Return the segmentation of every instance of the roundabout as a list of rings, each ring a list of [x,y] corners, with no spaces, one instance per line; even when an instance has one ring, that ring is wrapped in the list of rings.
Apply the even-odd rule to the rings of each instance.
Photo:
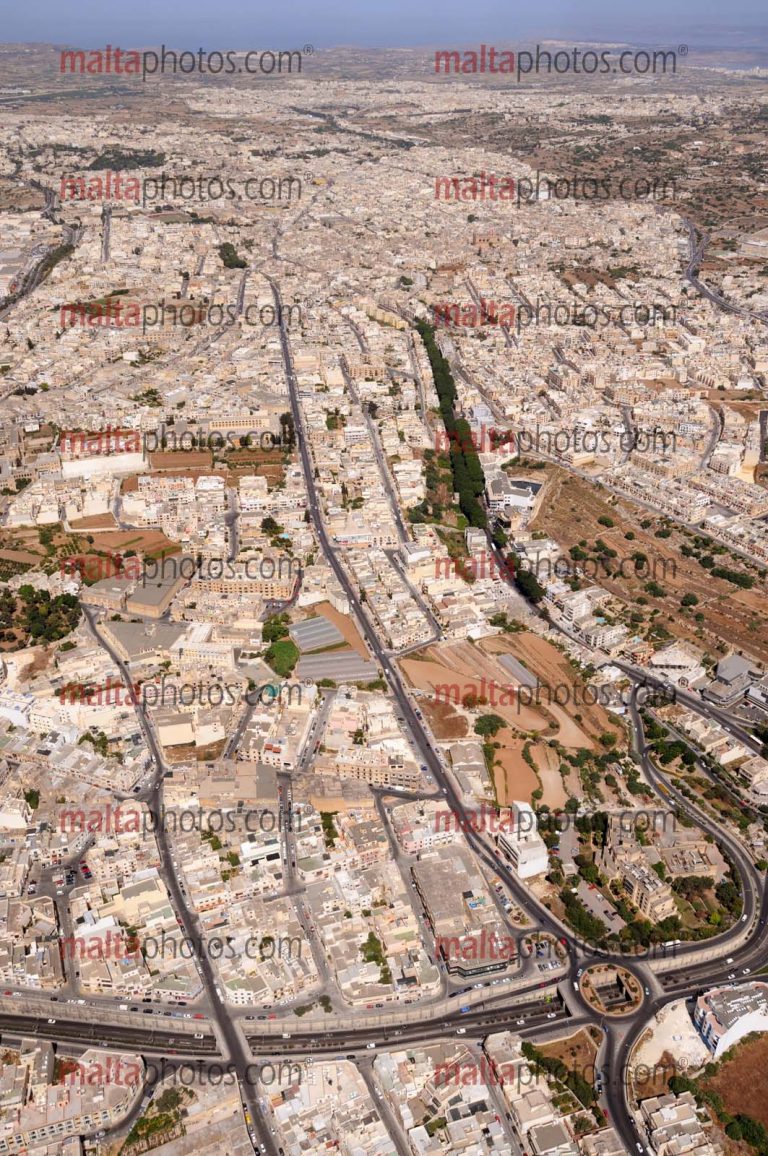
[[[607,1017],[618,1018],[637,1013],[644,1002],[644,983],[623,965],[605,961],[591,964],[583,970],[577,982],[579,996],[590,1011]]]

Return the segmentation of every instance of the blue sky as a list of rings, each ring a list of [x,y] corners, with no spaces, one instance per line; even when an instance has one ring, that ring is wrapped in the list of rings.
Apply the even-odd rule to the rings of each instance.
[[[761,0],[647,0],[628,6],[624,0],[539,0],[526,6],[511,0],[269,0],[157,0],[73,0],[0,0],[2,19],[0,38],[3,42],[43,41],[95,47],[108,43],[132,48],[162,43],[178,48],[250,48],[350,44],[376,46],[426,44],[514,43],[526,38],[560,35],[576,39],[609,40],[613,38],[666,46],[673,40],[693,46],[765,46],[768,42],[768,6]]]

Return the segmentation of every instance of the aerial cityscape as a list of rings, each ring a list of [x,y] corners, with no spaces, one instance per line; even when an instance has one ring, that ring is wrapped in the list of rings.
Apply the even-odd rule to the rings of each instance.
[[[235,1],[70,7],[44,0],[6,13],[0,73],[0,1155],[91,1156],[438,1156],[768,1156],[768,22],[755,1],[651,0],[633,14],[602,0],[550,0],[522,14],[511,5],[291,0],[282,10]]]

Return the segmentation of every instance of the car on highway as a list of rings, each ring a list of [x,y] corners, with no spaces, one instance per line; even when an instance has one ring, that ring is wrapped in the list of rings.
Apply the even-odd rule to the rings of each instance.
[[[55,1018],[48,1018],[47,1022],[49,1025],[53,1025],[57,1022]]]
[[[369,1042],[366,1046],[367,1049],[375,1049],[378,1045],[374,1042]]]
[[[554,1019],[557,1017],[557,1013],[553,1012],[551,1012],[547,1014],[547,1019],[552,1020],[550,1019]]]
[[[523,1026],[526,1022],[524,1018],[521,1018],[516,1021],[517,1026]]]

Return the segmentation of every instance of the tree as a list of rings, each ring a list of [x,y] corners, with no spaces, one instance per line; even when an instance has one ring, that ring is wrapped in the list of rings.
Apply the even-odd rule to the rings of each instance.
[[[502,728],[506,728],[508,724],[502,718],[495,714],[481,715],[476,721],[474,727],[475,733],[484,737],[493,736]]]
[[[299,648],[289,639],[281,639],[272,643],[264,655],[265,660],[276,673],[283,677],[291,674],[300,656]]]
[[[266,620],[262,627],[262,640],[271,643],[279,640],[288,636],[288,615],[284,613],[272,617]]]
[[[514,578],[515,584],[520,592],[527,599],[535,604],[541,601],[544,597],[545,591],[531,571],[523,570],[516,570]]]
[[[219,255],[223,263],[226,268],[245,268],[247,264],[245,260],[239,257],[234,247],[231,242],[224,242],[218,249]]]
[[[281,430],[282,441],[291,448],[295,444],[296,438],[294,419],[292,413],[289,411],[282,414],[279,419]]]

